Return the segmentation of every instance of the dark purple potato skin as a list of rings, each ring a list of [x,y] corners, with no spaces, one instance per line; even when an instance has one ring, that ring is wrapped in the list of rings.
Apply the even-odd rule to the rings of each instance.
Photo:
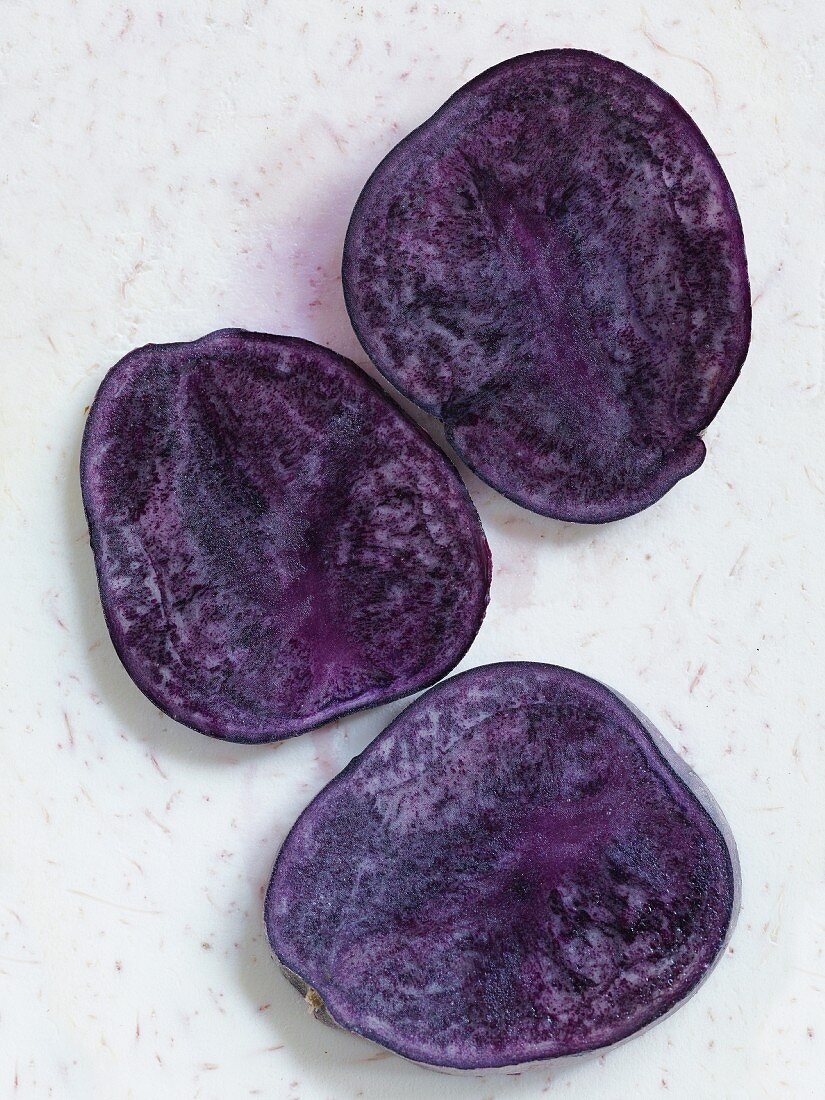
[[[353,362],[305,340],[224,329],[191,343],[146,346],[125,357],[106,375],[89,414],[81,453],[81,481],[104,612],[116,651],[139,688],[171,717],[208,735],[239,742],[275,741],[304,732],[356,709],[378,705],[433,684],[461,660],[481,624],[488,597],[491,560],[479,518],[454,467],[423,432]]]
[[[736,850],[721,813],[703,785],[636,711],[603,685],[571,670],[535,663],[504,663],[477,668],[447,680],[412,704],[308,806],[288,836],[277,859],[265,902],[265,920],[271,947],[291,981],[305,993],[316,1014],[413,1060],[449,1070],[489,1069],[577,1055],[614,1045],[662,1018],[694,991],[724,950],[738,906],[739,884]]]
[[[735,200],[719,163],[694,122],[673,98],[644,76],[601,55],[577,50],[550,50],[511,58],[459,89],[429,120],[389,152],[365,186],[352,215],[344,250],[343,285],[352,324],[373,362],[398,390],[444,423],[448,439],[462,459],[487,483],[529,510],[564,520],[599,523],[640,512],[701,465],[706,452],[699,435],[717,413],[745,360],[750,337],[750,296],[743,236]]]

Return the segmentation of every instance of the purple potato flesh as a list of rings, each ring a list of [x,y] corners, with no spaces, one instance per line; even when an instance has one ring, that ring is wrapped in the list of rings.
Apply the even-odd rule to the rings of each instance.
[[[412,704],[308,806],[288,836],[277,859],[265,903],[265,920],[271,947],[291,981],[304,992],[316,1015],[416,1061],[454,1071],[505,1067],[576,1055],[614,1045],[663,1017],[697,989],[723,951],[738,907],[739,881],[735,846],[720,811],[706,789],[640,715],[605,686],[571,670],[535,663],[505,663],[477,668],[447,680]]]
[[[716,414],[742,367],[750,337],[750,299],[743,235],[735,201],[721,167],[696,125],[675,100],[647,78],[617,62],[580,50],[552,50],[512,58],[471,81],[389,153],[370,178],[352,214],[344,251],[344,291],[353,326],[376,367],[404,394],[444,423],[449,441],[464,461],[493,487],[530,510],[565,520],[602,523],[645,509],[703,462],[705,450],[699,435]]]
[[[81,480],[105,617],[116,649],[137,686],[170,716],[206,734],[239,742],[274,741],[300,733],[354,710],[377,705],[430,685],[455,666],[468,648],[482,621],[488,597],[491,560],[479,519],[456,470],[426,435],[355,364],[320,346],[298,339],[225,329],[188,344],[150,345],[125,356],[105,377],[89,415],[82,447]]]

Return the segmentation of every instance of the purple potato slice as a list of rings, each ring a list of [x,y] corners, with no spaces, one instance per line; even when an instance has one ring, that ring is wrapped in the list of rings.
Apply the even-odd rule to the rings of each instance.
[[[81,453],[81,481],[104,612],[116,651],[139,688],[169,716],[204,733],[238,742],[275,741],[304,732],[354,710],[387,702],[428,686],[451,670],[470,646],[486,611],[491,569],[489,551],[477,513],[455,468],[422,430],[356,365],[331,351],[301,339],[224,329],[191,343],[146,346],[127,355],[106,375],[89,414]]]
[[[344,249],[343,286],[353,327],[373,362],[398,390],[444,423],[448,440],[462,459],[496,490],[534,512],[570,521],[603,522],[633,514],[649,506],[703,462],[705,451],[700,435],[717,413],[740,371],[749,344],[751,311],[743,233],[733,194],[720,165],[695,123],[672,97],[640,73],[597,54],[563,48],[519,56],[486,71],[458,91],[433,116],[392,150],[370,177],[353,211]]]
[[[539,663],[504,663],[480,667],[446,680],[413,703],[307,807],[288,836],[276,862],[264,905],[270,945],[290,981],[303,992],[316,1015],[415,1061],[450,1070],[491,1069],[572,1056],[613,1046],[662,1018],[685,1000],[707,976],[727,942],[738,907],[739,877],[735,846],[719,809],[701,782],[636,711],[605,686],[572,670]]]

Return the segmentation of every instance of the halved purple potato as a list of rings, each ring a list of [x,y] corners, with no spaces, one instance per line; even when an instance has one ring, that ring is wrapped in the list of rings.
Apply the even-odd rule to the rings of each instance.
[[[706,451],[699,435],[714,417],[739,373],[750,340],[750,298],[743,235],[735,200],[719,163],[694,122],[672,97],[641,74],[597,54],[565,48],[519,56],[490,69],[458,91],[431,118],[393,149],[371,176],[354,209],[345,244],[342,281],[354,330],[376,366],[402,393],[442,421],[453,448],[484,481],[529,510],[566,520],[597,523],[633,514],[649,506],[702,463]]]
[[[614,1045],[663,1017],[692,993],[721,955],[738,908],[739,882],[735,846],[718,808],[701,783],[642,717],[605,686],[571,670],[535,663],[504,663],[477,668],[447,680],[412,704],[308,806],[290,833],[278,857],[265,901],[265,920],[272,951],[318,1016],[426,1065],[458,1070],[506,1067],[576,1055]]]
[[[117,652],[138,687],[171,717],[209,735],[241,742],[275,741],[313,728],[350,711],[384,703],[436,682],[461,659],[480,627],[488,597],[491,559],[477,513],[454,467],[423,432],[353,363],[322,347],[299,339],[224,329],[191,343],[149,345],[126,356],[105,376],[89,415],[82,446],[81,482],[105,616]]]

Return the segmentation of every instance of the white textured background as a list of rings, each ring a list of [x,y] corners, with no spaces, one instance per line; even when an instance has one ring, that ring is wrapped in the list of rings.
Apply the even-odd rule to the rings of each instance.
[[[481,0],[470,3],[240,2],[5,0],[0,8],[0,304],[2,484],[0,828],[0,1096],[76,1098],[350,1098],[659,1097],[822,1097],[825,1078],[825,717],[823,713],[823,538],[825,534],[825,401],[822,334],[823,210],[821,17],[817,0],[606,3]],[[677,96],[703,128],[733,183],[746,229],[754,299],[753,346],[741,379],[706,437],[710,453],[704,467],[644,515],[601,528],[580,528],[530,516],[470,479],[496,560],[491,608],[464,666],[519,656],[568,664],[610,682],[646,712],[714,790],[738,838],[744,877],[743,912],[728,955],[694,1000],[664,1024],[603,1059],[514,1078],[446,1079],[313,1022],[271,963],[261,930],[261,895],[280,839],[309,798],[401,708],[393,704],[277,747],[243,748],[214,742],[167,721],[132,685],[112,652],[98,603],[76,472],[84,413],[106,368],[136,344],[193,338],[226,324],[303,335],[366,362],[346,320],[339,277],[339,250],[359,186],[385,151],[470,76],[518,51],[567,45],[597,49],[641,69]]]

